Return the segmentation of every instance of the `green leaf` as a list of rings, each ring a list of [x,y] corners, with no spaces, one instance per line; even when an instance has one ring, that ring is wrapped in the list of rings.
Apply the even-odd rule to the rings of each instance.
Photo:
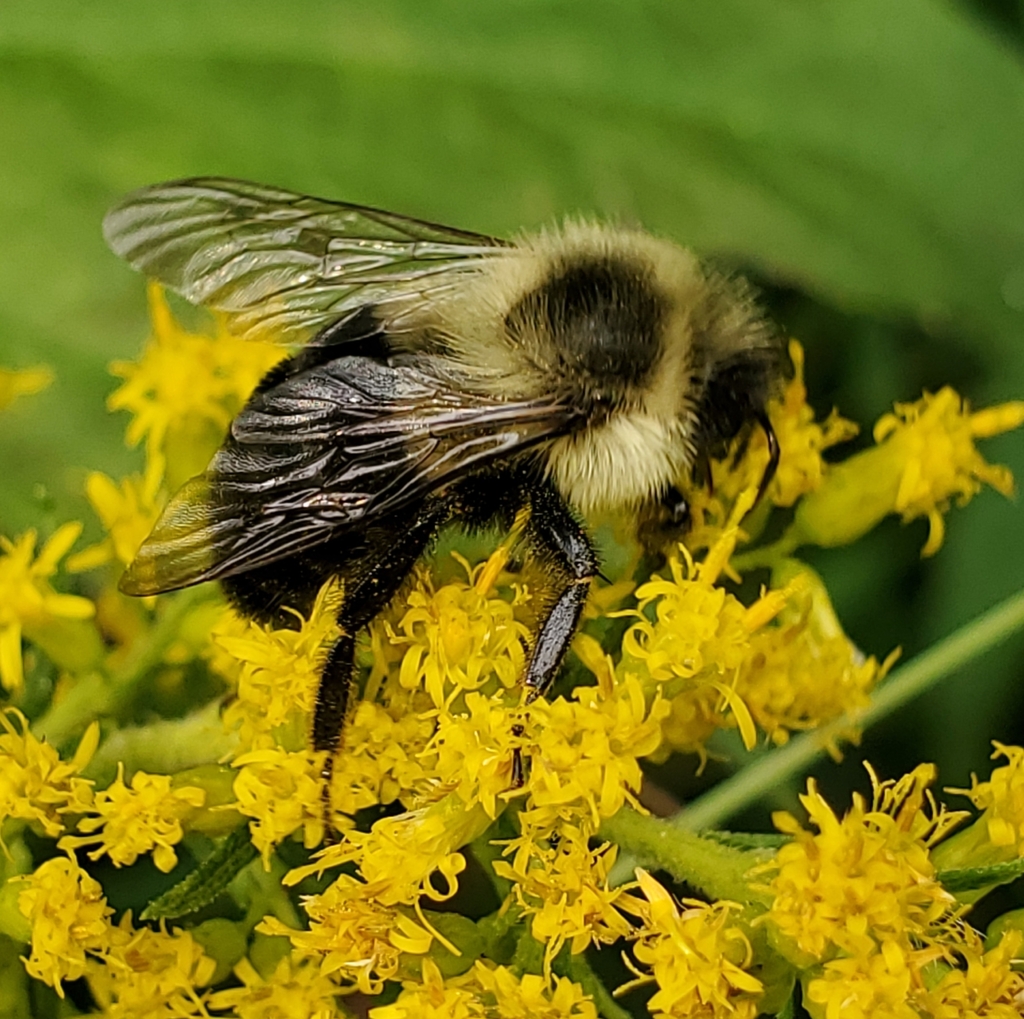
[[[939,872],[936,878],[947,891],[956,894],[1009,883],[1024,875],[1024,858],[983,867],[951,869]]]
[[[236,875],[259,855],[251,840],[248,825],[243,825],[221,841],[209,855],[179,883],[149,903],[139,918],[145,920],[172,919],[195,912],[208,905],[227,888]]]

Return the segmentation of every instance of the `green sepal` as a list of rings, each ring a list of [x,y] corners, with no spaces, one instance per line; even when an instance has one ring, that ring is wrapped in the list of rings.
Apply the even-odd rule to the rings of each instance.
[[[1007,884],[1024,874],[1024,858],[1011,861],[980,867],[950,869],[938,872],[936,878],[946,890],[952,893],[967,892],[998,885]]]
[[[251,840],[248,825],[243,825],[222,840],[210,854],[180,882],[149,903],[140,915],[141,920],[172,919],[192,913],[206,906],[225,890],[237,874],[257,856],[258,852]]]

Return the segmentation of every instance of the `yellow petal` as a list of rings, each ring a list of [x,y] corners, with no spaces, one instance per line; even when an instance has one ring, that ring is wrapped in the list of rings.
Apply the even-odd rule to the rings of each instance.
[[[714,688],[720,692],[727,702],[737,720],[741,736],[746,749],[751,751],[756,744],[756,728],[752,717],[746,704],[736,691],[727,685],[719,683],[713,683]]]

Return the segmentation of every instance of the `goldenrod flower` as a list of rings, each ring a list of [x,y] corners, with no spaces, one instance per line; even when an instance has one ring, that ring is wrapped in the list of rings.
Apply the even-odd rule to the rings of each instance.
[[[358,703],[345,728],[343,746],[336,757],[332,779],[331,803],[335,810],[350,816],[360,809],[426,794],[432,787],[432,777],[423,760],[434,726],[431,718],[415,713],[397,713],[371,701],[362,700]]]
[[[921,555],[932,555],[940,548],[944,535],[943,515],[954,498],[963,506],[987,483],[1006,496],[1012,493],[1013,477],[1007,468],[988,464],[975,447],[975,440],[1019,427],[1024,421],[1024,402],[1009,403],[972,413],[964,400],[948,386],[934,394],[926,394],[919,402],[895,405],[894,413],[883,416],[875,426],[874,437],[878,445],[830,468],[826,483],[799,504],[790,537],[794,543],[807,542],[825,546],[850,544],[890,513],[899,513],[905,523],[923,516],[929,520],[929,536]]]
[[[157,460],[150,460],[144,476],[132,475],[122,479],[119,484],[101,472],[91,472],[86,479],[85,492],[93,508],[107,532],[107,537],[101,542],[68,558],[67,568],[72,571],[84,571],[115,560],[125,567],[131,562],[158,519],[164,500],[160,497],[162,477]]]
[[[310,873],[321,873],[328,868],[355,861],[364,879],[378,901],[384,905],[417,904],[421,897],[442,901],[454,895],[458,887],[457,875],[465,869],[465,859],[457,850],[484,832],[491,820],[479,806],[467,810],[457,796],[451,794],[427,807],[377,820],[368,833],[354,829],[346,831],[342,840],[321,850],[311,864],[291,871],[286,877],[285,884],[294,884]]]
[[[921,809],[931,804],[926,788],[935,780],[935,766],[922,765],[897,782],[878,782],[872,773],[874,795],[870,810],[861,795],[855,794],[852,809],[841,819],[837,818],[810,778],[807,793],[799,797],[818,833],[807,832],[790,814],[779,812],[772,817],[777,828],[794,839],[779,849],[771,869],[776,871],[770,887],[775,899],[766,917],[770,925],[797,948],[796,962],[831,958],[839,949],[853,956],[868,956],[888,940],[906,944],[908,938],[921,938],[949,920],[955,902],[935,879],[935,867],[929,856],[929,847],[958,821],[960,816]]]
[[[501,566],[507,558],[507,550],[503,546],[490,559],[473,568],[460,558],[468,574],[468,582],[454,581],[435,590],[428,575],[421,575],[419,584],[407,597],[407,607],[391,636],[392,643],[407,647],[401,662],[399,680],[405,689],[423,688],[438,709],[459,692],[476,690],[495,679],[504,689],[514,686],[525,667],[525,646],[532,636],[527,626],[514,617],[518,601],[509,602],[491,593]],[[525,596],[520,588],[516,598],[521,599]]]
[[[214,335],[190,333],[175,321],[159,284],[150,283],[148,293],[153,336],[138,362],[114,362],[110,370],[125,381],[107,400],[109,410],[128,409],[134,416],[127,432],[127,442],[134,447],[145,438],[148,458],[166,467],[171,489],[203,469],[220,443],[231,419],[238,413],[263,375],[286,354],[282,347],[266,341],[245,340],[230,333],[223,318],[217,318]]]
[[[505,854],[512,854],[514,862],[494,861],[495,873],[512,881],[515,898],[525,915],[531,917],[531,932],[536,941],[545,946],[545,967],[567,943],[572,954],[580,954],[592,944],[610,944],[631,934],[632,926],[619,910],[632,898],[624,887],[613,888],[609,884],[609,874],[617,855],[617,848],[607,843],[592,850],[588,844],[591,831],[562,824],[553,840],[538,837],[525,824],[526,834],[509,845]]]
[[[207,1007],[214,1012],[229,1010],[238,1019],[335,1019],[339,1014],[335,1000],[338,988],[329,978],[321,973],[320,966],[312,959],[296,957],[284,956],[267,979],[262,978],[248,959],[243,959],[234,969],[234,974],[243,986],[215,992],[208,996]]]
[[[98,745],[100,733],[98,724],[93,722],[84,734],[72,759],[66,762],[61,760],[53,746],[39,740],[31,733],[26,718],[15,708],[6,708],[0,715],[0,725],[4,731],[0,735],[0,823],[8,818],[17,818],[37,824],[48,838],[55,838],[65,829],[61,813],[88,809],[92,798],[92,783],[77,776],[89,762]]]
[[[996,741],[993,758],[1005,757],[1009,763],[994,770],[987,781],[979,782],[974,778],[968,794],[976,807],[985,812],[981,820],[993,845],[1007,851],[1010,856],[1024,856],[1024,748],[1005,745]]]
[[[29,975],[54,987],[60,996],[64,996],[62,981],[78,979],[85,973],[87,954],[103,953],[109,946],[110,923],[108,918],[113,911],[107,904],[99,883],[80,868],[73,860],[63,856],[57,856],[43,863],[32,874],[20,879],[27,885],[18,895],[18,907],[31,924],[31,951],[24,964]]]
[[[109,947],[100,960],[87,963],[86,972],[90,989],[103,1011],[102,1015],[111,1019],[206,1019],[208,1015],[203,988],[213,978],[217,962],[205,954],[202,947],[187,930],[154,930],[144,927],[133,929],[130,912],[124,915],[119,925],[111,930]]]
[[[742,927],[731,921],[739,906],[725,901],[712,904],[686,899],[681,910],[666,890],[644,870],[637,869],[640,886],[649,903],[646,917],[633,952],[639,963],[650,970],[649,974],[638,971],[638,978],[626,987],[655,982],[659,988],[647,1004],[654,1016],[675,1019],[694,1016],[710,1019],[755,1019],[763,990],[762,982],[749,972],[753,959],[751,944]]]
[[[21,642],[23,630],[30,635],[57,619],[82,620],[92,617],[95,610],[92,602],[82,597],[58,593],[49,585],[49,578],[56,572],[59,562],[81,534],[82,524],[71,522],[59,527],[46,542],[36,557],[37,532],[32,528],[13,541],[0,535],[0,673],[0,681],[7,690],[18,690],[24,685]]]
[[[714,730],[732,722],[738,726],[748,749],[755,743],[754,723],[749,711],[735,687],[739,671],[751,653],[751,634],[769,622],[785,606],[790,590],[770,592],[748,607],[716,583],[734,548],[740,530],[734,522],[716,539],[703,562],[696,565],[685,546],[680,546],[681,559],[674,555],[669,558],[670,581],[656,576],[636,590],[638,621],[626,632],[622,645],[623,656],[615,673],[621,678],[636,674],[646,691],[659,686],[669,703],[669,712],[662,724],[664,744],[658,754],[659,759],[674,750],[703,753],[703,745]],[[737,502],[735,516],[740,517],[746,507]],[[648,609],[653,606],[655,619],[651,622]],[[748,489],[746,506],[754,497]]]
[[[141,854],[152,852],[155,866],[166,874],[178,863],[174,847],[183,837],[182,818],[204,804],[206,792],[195,786],[172,787],[172,777],[137,771],[132,777],[130,789],[123,781],[123,764],[119,762],[117,779],[106,790],[96,793],[88,815],[79,820],[77,829],[85,835],[64,836],[58,848],[71,850],[87,846],[97,846],[87,855],[94,861],[107,854],[115,866],[131,866]]]
[[[393,1004],[370,1009],[370,1019],[598,1019],[597,1009],[580,986],[565,978],[557,977],[551,979],[528,973],[518,977],[505,967],[477,962],[468,973],[444,980],[433,960],[424,959],[421,983],[404,983],[404,989]]]
[[[805,1004],[813,1019],[921,1019],[922,1014],[911,1003],[911,994],[919,975],[911,965],[910,952],[901,944],[892,940],[883,941],[880,950],[828,961],[816,977],[809,979],[806,985]]]
[[[278,746],[248,752],[233,759],[232,766],[239,770],[233,785],[237,810],[250,818],[252,841],[263,857],[265,866],[269,869],[270,854],[275,846],[294,832],[302,830],[304,844],[308,849],[318,845],[324,838],[324,814],[320,791],[324,754],[307,751],[290,752]]]
[[[39,366],[25,369],[10,369],[0,367],[0,410],[6,409],[17,397],[25,395],[32,395],[41,391],[51,384],[54,378],[52,370],[45,366]]]
[[[881,664],[873,657],[864,657],[844,633],[821,579],[804,565],[790,560],[786,568],[774,571],[773,582],[789,581],[789,596],[776,625],[763,627],[750,636],[750,649],[740,671],[735,690],[748,707],[755,722],[777,745],[787,742],[791,731],[816,727],[843,714],[867,707],[871,692],[886,673],[899,652],[894,652]]]
[[[257,929],[266,934],[289,937],[298,954],[320,958],[319,973],[337,983],[340,989],[357,989],[369,995],[381,993],[384,981],[396,977],[402,954],[423,955],[429,951],[434,939],[433,933],[406,912],[380,903],[374,893],[375,889],[349,875],[340,875],[322,894],[303,897],[303,905],[309,921],[305,930],[293,930],[272,917],[266,917]]]
[[[913,998],[920,1014],[930,1019],[1018,1019],[1024,1010],[1024,975],[1017,969],[1021,956],[1020,951],[1024,934],[1018,930],[1004,933],[998,944],[986,953],[978,936],[966,929],[964,943],[957,946],[956,953],[962,960],[962,965],[947,971],[938,984],[922,990]]]
[[[240,664],[237,682],[237,696],[224,712],[224,724],[229,731],[237,730],[242,748],[269,749],[277,745],[296,752],[304,747],[325,653],[339,634],[336,617],[341,598],[341,588],[330,581],[320,591],[307,620],[295,613],[299,629],[279,629],[252,623],[245,624],[240,636],[223,624],[213,634],[213,642]]]

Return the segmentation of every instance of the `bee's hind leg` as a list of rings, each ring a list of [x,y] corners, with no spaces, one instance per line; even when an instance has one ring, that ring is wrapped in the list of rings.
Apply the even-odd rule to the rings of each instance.
[[[562,587],[540,629],[524,679],[528,703],[544,695],[552,684],[566,652],[577,630],[592,579],[598,574],[598,559],[588,536],[571,512],[565,501],[549,482],[545,481],[532,486],[529,497],[531,510],[528,534],[534,549],[560,579]],[[525,771],[521,755],[517,749],[513,762],[512,782],[516,788],[525,783]]]
[[[356,634],[384,609],[397,592],[414,565],[451,514],[450,503],[444,499],[434,499],[409,512],[411,519],[396,520],[393,528],[378,545],[378,554],[363,561],[357,569],[350,571],[343,603],[337,617],[341,634],[330,650],[322,671],[316,699],[312,729],[312,743],[314,751],[327,751],[321,774],[325,818],[330,818],[330,792],[335,756],[340,748],[353,673]]]

